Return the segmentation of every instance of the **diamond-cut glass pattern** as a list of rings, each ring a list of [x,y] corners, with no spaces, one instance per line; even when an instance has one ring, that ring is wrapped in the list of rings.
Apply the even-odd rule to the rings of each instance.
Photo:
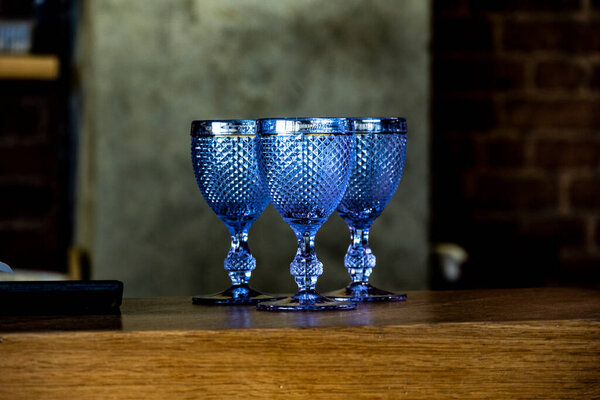
[[[391,199],[397,188],[402,176],[406,153],[406,134],[382,133],[355,134],[355,162],[353,166],[348,186],[341,202],[338,207],[338,212],[347,222],[352,221],[352,225],[358,228],[367,228],[380,215]]]
[[[345,192],[353,160],[354,142],[349,127],[349,120],[341,118],[291,118],[287,119],[270,119],[258,121],[259,140],[257,144],[258,161],[260,174],[267,187],[271,201],[278,212],[292,228],[296,234],[298,241],[297,253],[290,266],[290,272],[294,277],[299,290],[295,295],[277,302],[258,304],[258,310],[306,311],[351,309],[355,307],[354,303],[336,302],[318,294],[315,290],[318,276],[323,272],[323,265],[317,258],[314,246],[314,237],[319,228],[335,209]]]
[[[255,142],[257,138],[253,135],[228,135],[226,136],[200,136],[192,138],[192,161],[197,182],[201,192],[211,209],[230,227],[248,226],[259,217],[269,203],[267,192],[258,175],[255,147]]]
[[[341,199],[347,184],[352,160],[353,145],[352,136],[345,134],[278,134],[262,136],[258,144],[260,170],[264,175],[271,201],[276,209],[284,219],[297,233],[307,231],[315,233],[335,209]]]
[[[269,203],[268,194],[264,185],[259,177],[256,153],[256,120],[198,120],[191,123],[191,157],[196,180],[203,197],[211,208],[226,225],[231,235],[231,246],[223,265],[231,280],[232,286],[224,291],[213,295],[204,295],[192,297],[194,304],[227,304],[232,305],[255,304],[261,301],[275,299],[251,288],[248,283],[250,279],[252,270],[256,267],[256,260],[252,255],[248,246],[248,232],[252,223],[259,217]]]

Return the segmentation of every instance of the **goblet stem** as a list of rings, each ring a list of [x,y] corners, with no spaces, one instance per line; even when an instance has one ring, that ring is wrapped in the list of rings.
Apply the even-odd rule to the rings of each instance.
[[[314,247],[314,240],[315,232],[306,232],[302,233],[296,232],[298,241],[298,249],[295,257],[291,264],[290,270],[299,288],[298,292],[291,297],[278,301],[261,303],[257,305],[257,309],[265,311],[311,311],[334,310],[348,310],[356,307],[355,303],[349,302],[337,302],[330,299],[319,294],[315,289],[318,276],[322,274],[323,270],[323,265],[317,258]]]
[[[196,296],[192,298],[194,304],[224,304],[231,305],[254,304],[261,301],[281,299],[283,297],[265,295],[251,288],[248,284],[252,271],[256,265],[256,259],[251,255],[248,245],[248,234],[249,226],[234,227],[228,226],[231,236],[231,247],[224,262],[225,268],[232,282],[232,286],[223,292],[211,295],[203,296]]]
[[[351,284],[367,284],[369,278],[376,263],[376,258],[373,254],[369,246],[369,233],[370,225],[361,229],[350,226],[351,236],[351,243],[345,256],[344,263],[348,271],[352,281]]]
[[[335,300],[342,301],[346,300],[362,302],[389,301],[399,301],[406,300],[406,295],[389,292],[375,287],[368,283],[369,278],[376,263],[376,257],[373,255],[368,242],[370,225],[359,228],[350,225],[351,237],[351,242],[344,260],[345,265],[348,270],[352,280],[346,288],[327,294],[327,296]]]
[[[225,269],[228,273],[233,285],[247,285],[251,275],[252,270],[256,268],[256,260],[251,254],[248,245],[248,227],[244,227],[240,229],[230,228],[231,238],[231,246],[227,256],[224,262]]]
[[[306,232],[302,233],[297,233],[298,249],[295,257],[290,266],[290,272],[294,277],[300,292],[307,292],[315,289],[318,276],[322,274],[323,270],[323,265],[318,259],[314,247],[314,233],[310,232]]]

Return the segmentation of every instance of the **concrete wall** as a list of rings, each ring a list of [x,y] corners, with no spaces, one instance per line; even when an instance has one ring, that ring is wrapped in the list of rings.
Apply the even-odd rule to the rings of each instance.
[[[222,263],[228,248],[227,230],[204,202],[194,180],[189,153],[189,129],[192,119],[253,118],[272,116],[327,116],[398,115],[407,117],[409,125],[408,158],[404,177],[393,200],[372,229],[372,247],[379,261],[372,280],[386,288],[411,289],[425,287],[428,244],[428,184],[429,2],[420,0],[399,1],[389,0],[169,0],[89,1],[84,2],[79,48],[84,104],[78,196],[77,241],[92,252],[93,278],[124,280],[127,296],[187,295],[220,290],[228,284]],[[270,206],[250,231],[250,246],[259,264],[251,282],[256,288],[268,291],[290,291],[295,288],[288,267],[296,248],[293,233]],[[342,260],[350,237],[341,218],[335,213],[317,235],[317,251],[326,268],[318,287],[324,291],[342,286],[348,281]]]

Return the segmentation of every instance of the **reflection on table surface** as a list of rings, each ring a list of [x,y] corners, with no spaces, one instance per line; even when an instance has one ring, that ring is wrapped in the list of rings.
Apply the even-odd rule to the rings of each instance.
[[[591,289],[561,288],[534,288],[529,289],[476,290],[462,291],[432,291],[408,292],[408,301],[379,304],[360,304],[356,310],[346,311],[302,312],[259,312],[252,306],[200,306],[191,304],[191,297],[173,297],[124,300],[120,314],[111,315],[19,316],[0,316],[0,332],[88,331],[117,330],[130,331],[179,330],[267,329],[370,325],[375,326],[467,322],[491,322],[547,320],[600,319],[600,291]]]

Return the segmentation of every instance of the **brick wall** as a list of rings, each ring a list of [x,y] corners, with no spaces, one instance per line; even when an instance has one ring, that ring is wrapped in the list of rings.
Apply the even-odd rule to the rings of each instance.
[[[600,272],[600,0],[435,0],[434,4],[433,27],[433,240],[459,243],[469,251],[471,258],[465,269],[464,286],[514,286],[598,282]]]

